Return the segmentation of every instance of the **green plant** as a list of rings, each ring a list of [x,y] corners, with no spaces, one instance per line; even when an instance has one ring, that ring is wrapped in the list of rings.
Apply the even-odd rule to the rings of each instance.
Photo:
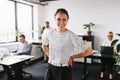
[[[116,56],[115,54],[117,64],[120,64],[120,40],[118,39],[116,39],[112,41],[111,46],[116,48]],[[116,34],[119,36],[120,36],[120,34]]]
[[[38,26],[38,31],[39,35],[38,38],[41,39],[42,38],[42,34],[45,28],[44,26]]]
[[[42,34],[44,30],[44,26],[38,26],[38,32]]]
[[[116,46],[116,52],[119,53],[120,53],[120,43],[119,39],[116,39],[112,41],[111,46],[114,47]],[[120,36],[120,34],[116,34],[119,36]]]
[[[91,27],[95,25],[95,24],[91,22],[87,24],[82,25],[84,26],[84,29],[88,29],[88,31],[91,31]]]
[[[25,34],[23,32],[16,30],[16,35],[18,38],[21,34]]]

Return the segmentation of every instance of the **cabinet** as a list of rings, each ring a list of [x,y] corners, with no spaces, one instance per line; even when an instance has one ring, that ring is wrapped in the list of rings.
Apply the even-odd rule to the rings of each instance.
[[[77,35],[80,37],[82,37],[83,40],[90,41],[92,42],[92,49],[94,49],[94,36],[81,35]]]

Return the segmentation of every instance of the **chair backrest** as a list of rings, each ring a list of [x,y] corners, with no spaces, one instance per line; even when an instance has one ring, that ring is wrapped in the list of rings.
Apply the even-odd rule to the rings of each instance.
[[[113,56],[114,50],[114,48],[109,46],[100,46],[100,51],[101,55],[112,56]]]
[[[29,43],[30,50],[29,51],[29,55],[31,55],[32,49],[32,43]]]

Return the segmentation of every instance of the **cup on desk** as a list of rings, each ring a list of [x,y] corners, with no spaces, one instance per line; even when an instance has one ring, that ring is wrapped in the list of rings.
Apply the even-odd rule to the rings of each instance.
[[[9,50],[9,53],[12,53],[12,50]]]

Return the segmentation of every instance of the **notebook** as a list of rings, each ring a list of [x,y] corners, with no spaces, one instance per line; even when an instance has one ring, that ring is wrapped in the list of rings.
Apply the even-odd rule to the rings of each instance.
[[[100,51],[101,55],[109,56],[113,56],[114,50],[114,48],[113,47],[105,46],[100,46]]]

